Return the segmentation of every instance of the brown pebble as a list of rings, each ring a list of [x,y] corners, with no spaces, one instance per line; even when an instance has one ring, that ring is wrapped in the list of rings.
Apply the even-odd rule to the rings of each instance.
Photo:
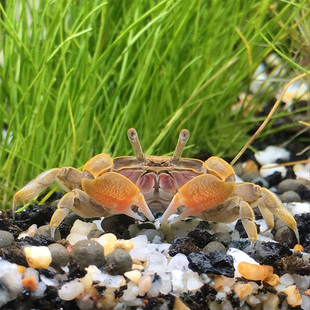
[[[273,268],[272,266],[264,265],[258,265],[245,262],[240,262],[237,268],[240,274],[246,279],[256,281],[265,279],[273,274]]]
[[[302,245],[298,244],[296,244],[293,249],[293,250],[302,252],[304,249],[304,247]]]
[[[190,309],[180,297],[176,297],[173,308],[173,310],[190,310]]]
[[[34,277],[32,276],[30,276],[24,279],[22,279],[22,284],[25,289],[30,292],[36,291],[38,288],[38,286]]]
[[[268,283],[267,284],[274,287],[275,286],[279,284],[280,283],[280,279],[278,275],[276,274],[272,274],[272,275],[264,279],[264,283]]]
[[[247,160],[249,161],[246,161],[243,169],[243,173],[250,172],[258,172],[258,167],[256,163],[252,160]]]

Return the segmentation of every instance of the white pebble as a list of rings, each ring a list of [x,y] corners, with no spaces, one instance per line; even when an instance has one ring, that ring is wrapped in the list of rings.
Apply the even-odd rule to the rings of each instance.
[[[309,213],[310,213],[310,203],[308,202],[293,202],[289,203],[284,203],[285,208],[287,208],[292,215],[298,214]]]
[[[119,288],[121,285],[124,279],[123,276],[118,275],[114,276],[109,274],[103,273],[94,273],[93,276],[93,281],[99,281],[100,283],[100,285],[115,288]]]
[[[139,289],[137,285],[133,282],[131,281],[127,283],[127,289],[124,291],[121,299],[125,301],[131,301],[135,300],[139,293]]]
[[[73,245],[79,241],[82,240],[86,240],[87,238],[87,236],[81,234],[75,233],[71,233],[66,237],[68,238],[66,238],[68,242],[72,245]]]
[[[37,225],[36,224],[32,224],[26,231],[19,234],[18,239],[20,239],[24,238],[28,236],[33,237],[37,229]]]
[[[292,276],[289,274],[284,274],[284,275],[280,277],[280,284],[284,285],[285,287],[290,286],[294,284],[294,280]]]
[[[179,253],[177,254],[171,258],[169,262],[166,270],[167,272],[171,272],[173,270],[179,270],[184,271],[188,270],[188,266],[189,262],[186,256],[187,255],[181,254],[183,253]]]
[[[78,219],[78,220],[75,221],[70,231],[70,233],[75,233],[83,235],[88,236],[89,232],[90,234],[91,230],[93,230],[97,228],[96,224],[92,223],[84,222]]]
[[[188,291],[194,292],[201,288],[203,286],[203,282],[201,281],[197,272],[193,272],[192,270],[189,270],[186,272],[187,286]]]
[[[84,291],[84,287],[82,283],[77,279],[75,279],[63,285],[59,291],[58,292],[59,297],[63,300],[68,301],[70,301],[74,299]]]
[[[32,268],[26,268],[25,272],[24,273],[23,278],[25,278],[33,276],[36,282],[37,285],[39,282],[39,273],[36,269]]]
[[[186,292],[186,290],[183,281],[183,275],[184,273],[180,270],[174,270],[171,272],[172,278],[172,287],[174,292],[179,293]]]
[[[295,283],[299,290],[303,291],[307,290],[310,284],[310,276],[304,276],[296,274],[292,274],[293,280],[294,278],[294,283]]]
[[[166,270],[167,264],[167,259],[163,254],[156,252],[151,252],[153,253],[149,253],[147,257],[147,263],[145,269],[146,271],[156,273]]]
[[[295,173],[297,179],[305,179],[310,181],[310,163],[305,165],[301,164],[298,164],[294,165],[293,169]]]
[[[262,165],[276,162],[279,159],[283,159],[281,160],[287,161],[289,160],[290,152],[285,149],[281,147],[275,146],[268,146],[265,150],[259,151],[254,154],[255,158],[260,165]]]
[[[44,282],[40,282],[39,281],[38,286],[37,290],[36,290],[32,292],[31,293],[31,297],[36,298],[44,297],[43,296],[45,291],[47,287],[45,283]]]
[[[59,283],[56,279],[52,279],[48,278],[42,274],[40,276],[41,281],[47,285],[48,286],[53,286],[57,287],[59,284]]]
[[[264,178],[273,174],[276,172],[280,172],[282,177],[286,177],[285,176],[287,172],[287,169],[283,166],[276,166],[279,164],[275,163],[270,163],[268,164],[264,164],[260,169],[260,176]]]
[[[310,297],[305,295],[302,295],[302,303],[301,308],[305,310],[309,310],[310,308]]]
[[[168,255],[169,249],[171,245],[171,244],[166,243],[156,244],[152,243],[148,243],[146,246],[147,250],[150,252],[158,252],[166,256]]]
[[[159,290],[160,292],[161,293],[166,295],[171,292],[172,288],[171,279],[171,274],[169,273],[160,273],[159,275],[161,279],[161,285]]]
[[[139,246],[130,250],[129,254],[133,260],[145,261],[147,260],[147,256],[149,252],[145,246]]]
[[[147,236],[145,235],[140,235],[130,239],[130,242],[131,240],[134,244],[134,247],[142,246],[146,246],[148,242]]]
[[[141,278],[138,284],[139,291],[139,295],[143,296],[151,287],[152,286],[152,282],[153,278],[149,275],[148,274],[144,274]]]

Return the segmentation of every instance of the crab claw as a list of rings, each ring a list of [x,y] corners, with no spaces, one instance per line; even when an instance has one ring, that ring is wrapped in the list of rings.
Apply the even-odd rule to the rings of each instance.
[[[135,184],[127,178],[122,175],[115,172],[107,172],[96,178],[92,179],[87,177],[87,170],[82,179],[82,189],[94,200],[105,207],[106,207],[142,221],[144,219],[136,213],[131,208],[132,205],[136,205],[145,216],[150,220],[154,220],[154,217],[147,205],[143,195]]]
[[[182,186],[174,196],[171,202],[159,222],[162,223],[168,219],[171,214],[176,213],[178,207],[185,206],[183,212],[170,223],[176,222],[189,216],[209,209],[223,202],[234,192],[235,186],[234,170],[227,162],[217,157],[210,157],[205,163],[208,174],[201,175],[194,178]]]

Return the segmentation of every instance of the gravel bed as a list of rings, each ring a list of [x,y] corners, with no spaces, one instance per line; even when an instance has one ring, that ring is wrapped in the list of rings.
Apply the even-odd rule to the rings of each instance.
[[[55,238],[51,238],[48,224],[59,197],[54,197],[55,201],[44,206],[32,206],[17,215],[13,222],[11,211],[3,212],[0,216],[0,309],[196,309],[310,309],[310,170],[310,165],[281,166],[270,168],[270,164],[287,162],[296,158],[297,145],[294,150],[261,145],[262,150],[255,155],[248,154],[234,168],[241,180],[264,186],[275,192],[294,216],[297,222],[300,239],[299,246],[293,232],[280,220],[275,217],[275,227],[270,231],[265,231],[267,227],[258,210],[254,208],[259,239],[252,247],[240,220],[227,224],[203,221],[193,217],[172,225],[164,224],[160,227],[150,222],[139,222],[124,215],[117,215],[103,219],[82,219],[73,213],[68,215],[56,231]],[[306,152],[297,159],[307,159],[310,155]]]

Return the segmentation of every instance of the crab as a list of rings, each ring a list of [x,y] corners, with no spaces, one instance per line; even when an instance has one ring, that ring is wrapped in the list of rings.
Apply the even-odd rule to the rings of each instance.
[[[28,203],[55,181],[67,192],[60,200],[50,222],[52,237],[57,228],[71,210],[83,217],[106,217],[118,213],[122,213],[141,221],[146,220],[137,213],[137,209],[151,221],[155,220],[152,212],[163,212],[160,223],[166,222],[171,215],[179,211],[179,215],[172,220],[170,224],[193,215],[200,217],[204,220],[228,223],[240,218],[249,238],[254,243],[257,239],[257,231],[254,219],[253,206],[258,207],[269,229],[274,227],[274,215],[283,220],[294,232],[298,242],[299,238],[296,221],[284,207],[276,195],[267,189],[251,183],[236,183],[234,170],[232,166],[219,157],[213,156],[204,162],[198,159],[182,158],[182,153],[189,138],[189,131],[185,129],[181,131],[175,151],[173,156],[145,156],[140,145],[137,133],[133,127],[126,132],[136,155],[112,158],[107,154],[98,154],[85,163],[82,171],[71,167],[54,168],[41,173],[13,196],[13,215],[18,202]]]

